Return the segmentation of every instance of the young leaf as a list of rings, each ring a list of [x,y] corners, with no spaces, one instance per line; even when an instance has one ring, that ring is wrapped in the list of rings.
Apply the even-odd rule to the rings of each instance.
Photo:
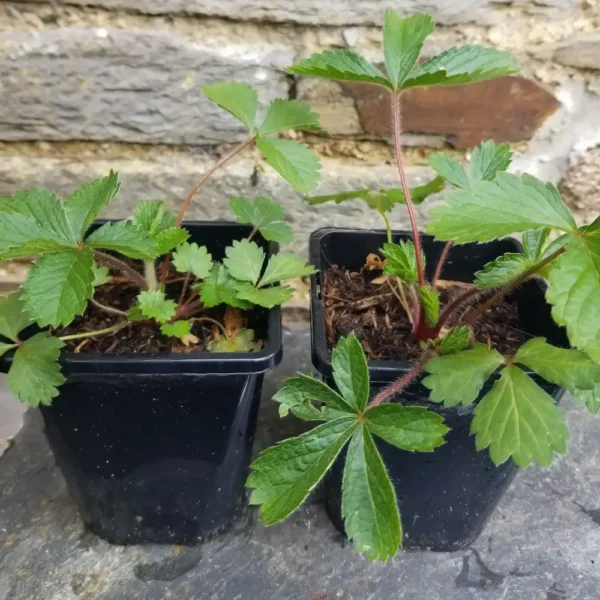
[[[250,134],[254,133],[258,101],[257,93],[252,87],[246,84],[231,82],[233,83],[218,83],[205,85],[201,88],[207,98],[228,112],[244,124]]]
[[[392,85],[388,79],[374,66],[361,56],[355,52],[347,50],[338,49],[325,51],[319,54],[314,54],[309,58],[301,61],[286,69],[291,73],[298,75],[318,77],[333,80],[369,83],[379,85],[391,89]]]
[[[369,373],[365,354],[356,336],[352,333],[344,338],[340,338],[332,352],[332,360],[333,376],[336,384],[346,403],[350,405],[355,411],[362,413],[365,409],[369,396]]]
[[[184,242],[189,238],[189,233],[184,229],[175,227],[176,221],[176,214],[166,210],[164,202],[160,201],[145,201],[138,204],[132,218],[133,224],[147,237],[151,238],[155,243],[157,247],[155,251],[156,256],[164,255]]]
[[[137,297],[138,305],[141,312],[145,317],[153,319],[160,323],[165,323],[174,317],[177,307],[176,302],[165,298],[163,290],[151,290],[149,291],[142,291]]]
[[[237,297],[238,301],[246,301],[265,308],[271,308],[282,304],[288,300],[293,296],[294,290],[291,286],[279,286],[267,288],[257,289],[248,284],[237,284]]]
[[[239,222],[243,224],[249,224],[257,228],[266,240],[281,243],[290,243],[293,238],[293,230],[289,225],[283,222],[284,215],[284,211],[282,206],[264,197],[258,197],[252,202],[240,197],[233,197],[230,201],[230,207],[237,217]]]
[[[533,338],[524,344],[516,353],[514,361],[530,368],[546,380],[568,390],[573,394],[580,390],[593,390],[600,381],[600,365],[596,364],[585,354],[576,350],[558,348],[547,343],[545,338]]]
[[[191,333],[191,325],[190,321],[184,320],[179,320],[171,323],[163,323],[160,329],[162,334],[166,336],[172,337],[181,338]]]
[[[200,291],[200,298],[204,306],[208,308],[222,304],[226,304],[233,307],[244,308],[250,308],[251,304],[238,298],[238,288],[239,282],[231,276],[225,267],[219,263],[214,263],[211,271],[208,277],[202,283],[198,284]]]
[[[92,266],[93,276],[92,286],[95,288],[110,282],[112,279],[109,268],[103,265],[99,265],[94,261]]]
[[[37,260],[29,272],[27,280],[22,287],[22,295],[27,310],[41,327],[49,325],[53,326],[66,325],[72,322],[75,316],[83,314],[87,305],[87,301],[93,294],[93,285],[94,277],[92,252],[88,249],[77,251],[46,255]]]
[[[189,232],[182,228],[176,228],[174,227],[160,232],[153,236],[153,239],[156,245],[155,254],[157,256],[162,256],[188,240],[189,236]]]
[[[548,237],[551,232],[551,228],[544,228],[525,232],[522,237],[522,241],[525,255],[529,258],[537,261],[542,257],[543,251]]]
[[[430,165],[435,171],[452,185],[464,190],[470,190],[470,179],[464,167],[459,161],[452,157],[437,153],[431,155],[429,158]]]
[[[403,82],[402,89],[420,86],[452,85],[470,83],[519,72],[519,67],[509,53],[501,52],[491,48],[475,45],[467,45],[459,47],[453,47],[431,58],[415,69]]]
[[[503,357],[495,350],[489,348],[484,344],[475,344],[474,348],[459,353],[435,358],[429,361],[425,366],[425,371],[430,374],[422,380],[422,384],[431,390],[430,400],[434,402],[442,402],[449,407],[461,404],[467,406],[476,400],[481,389],[494,371],[505,362]]]
[[[471,330],[467,327],[456,327],[448,332],[445,336],[436,342],[435,350],[439,356],[443,356],[457,353],[470,347],[471,343],[470,340]]]
[[[512,160],[512,153],[509,143],[504,143],[497,146],[493,140],[484,141],[474,149],[470,163],[471,173],[471,177],[476,181],[480,181],[485,180],[490,181],[494,180],[498,172],[506,171]]]
[[[546,226],[571,232],[577,228],[572,216],[551,184],[544,184],[530,176],[524,175],[520,177],[506,173],[498,173],[494,182],[487,181],[475,182],[471,184],[472,191],[455,190],[445,194],[446,206],[435,207],[431,209],[427,231],[442,240],[452,240],[458,243],[482,242]]]
[[[85,185],[76,191],[67,198],[64,204],[64,208],[67,219],[76,238],[81,240],[93,222],[116,195],[118,193],[120,185],[118,179],[118,174],[111,170],[108,176]]]
[[[371,560],[379,559],[385,562],[396,554],[402,542],[402,531],[398,506],[394,489],[381,457],[368,430],[363,426],[359,426],[354,433],[348,448],[343,478],[342,503],[342,513],[348,538],[352,540],[357,551]]]
[[[173,264],[178,272],[183,273],[192,273],[197,279],[204,279],[209,276],[213,265],[212,257],[208,252],[205,246],[200,247],[195,243],[191,243],[183,242],[173,253]]]
[[[412,406],[406,406],[399,404],[381,404],[370,408],[365,412],[366,426],[371,433],[381,438],[390,444],[407,451],[430,452],[444,443],[444,437],[450,429],[444,425],[442,417],[422,407]]]
[[[421,305],[424,312],[425,320],[428,325],[432,327],[436,325],[439,318],[440,306],[439,295],[437,291],[428,286],[419,287],[419,296],[421,301]]]
[[[222,337],[218,339],[213,339],[208,343],[207,348],[209,352],[249,352],[258,351],[261,349],[261,345],[255,341],[255,335],[253,330],[244,328],[241,328],[236,332],[234,336],[230,338]]]
[[[24,301],[19,291],[6,296],[0,296],[0,336],[16,342],[19,340],[19,333],[34,321],[26,310]]]
[[[294,255],[289,253],[278,253],[270,258],[264,274],[261,279],[258,287],[263,287],[270,284],[276,283],[294,278],[313,274],[317,271],[312,266],[305,263],[305,261],[298,258]]]
[[[506,253],[483,267],[483,270],[476,272],[474,282],[480,289],[487,289],[496,287],[500,287],[524,273],[528,269],[534,265],[536,261],[529,258],[521,253]]]
[[[310,106],[297,100],[274,99],[271,103],[264,121],[258,130],[258,134],[264,137],[282,131],[293,129],[300,129],[312,131],[322,131],[319,122],[319,115],[311,111]]]
[[[391,275],[399,278],[408,283],[415,283],[418,279],[416,255],[415,247],[413,241],[402,241],[397,244],[393,243],[384,243],[383,248],[381,252],[386,259],[386,264],[384,268],[384,274]]]
[[[261,505],[260,512],[262,520],[268,525],[272,525],[285,519],[298,508],[323,477],[353,433],[358,425],[358,421],[352,417],[346,417],[325,423],[298,437],[285,440],[263,452],[251,465],[252,470],[246,485],[253,489],[249,504]]]
[[[250,281],[252,285],[256,285],[260,277],[265,257],[265,251],[254,242],[243,239],[242,241],[235,240],[232,245],[226,248],[225,252],[227,257],[223,261],[223,263],[233,277],[240,281]]]
[[[565,251],[558,259],[548,275],[549,285],[546,295],[547,300],[552,304],[552,315],[559,324],[566,326],[570,342],[576,347],[586,352],[596,363],[600,361],[600,231],[572,238]]]
[[[517,366],[509,365],[503,371],[500,378],[475,408],[471,430],[476,436],[476,446],[479,451],[490,446],[490,456],[495,465],[500,465],[511,457],[519,467],[525,468],[534,460],[543,467],[549,467],[553,459],[553,450],[564,454],[569,435],[563,416],[551,397]]]
[[[257,137],[257,146],[264,159],[287,181],[297,190],[301,192],[307,192],[316,187],[319,181],[321,164],[317,156],[305,145],[292,140],[278,139],[272,139]]]
[[[156,244],[151,238],[144,236],[141,232],[132,222],[127,221],[107,222],[87,237],[85,241],[86,246],[91,248],[112,250],[131,258],[138,259],[147,259],[152,258],[158,255]]]
[[[14,359],[9,371],[7,380],[10,390],[18,397],[20,401],[34,407],[51,404],[52,399],[58,395],[57,387],[63,384],[65,380],[62,374],[58,361],[60,349],[65,345],[59,338],[49,336],[47,332],[40,332],[22,343],[15,352]]]
[[[403,18],[388,8],[385,14],[383,36],[383,46],[386,68],[394,89],[397,90],[403,87],[403,83],[407,78],[417,62],[425,40],[435,29],[434,23],[429,15],[417,14],[407,18]]]
[[[7,343],[0,341],[0,357],[4,355],[7,352],[17,347],[17,344],[9,343]]]
[[[576,403],[585,406],[593,415],[597,415],[600,411],[600,384],[597,384],[593,390],[577,390],[573,393],[573,397]]]

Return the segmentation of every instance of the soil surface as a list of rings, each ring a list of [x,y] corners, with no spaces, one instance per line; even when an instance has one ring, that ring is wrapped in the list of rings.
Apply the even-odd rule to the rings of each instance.
[[[389,284],[377,282],[382,271],[352,272],[343,267],[330,266],[323,276],[323,296],[327,341],[331,349],[337,340],[353,331],[360,341],[369,359],[380,360],[414,360],[422,354],[422,349],[411,340],[412,327],[407,315]],[[516,304],[503,300],[484,315],[474,327],[474,341],[486,343],[504,354],[512,354],[526,340],[526,334],[520,330],[520,322]],[[438,286],[442,308],[471,285],[459,282],[440,281]],[[462,312],[458,311],[453,319],[460,318]],[[480,299],[470,306],[481,303]]]
[[[213,325],[208,322],[193,322],[191,332],[199,341],[186,346],[177,338],[166,336],[161,333],[158,324],[152,320],[133,322],[127,327],[114,333],[70,341],[66,342],[65,351],[109,354],[142,353],[195,353],[207,351],[207,344],[212,339]],[[139,287],[115,271],[110,271],[114,279],[109,283],[98,287],[93,299],[104,305],[126,312],[133,306],[135,298],[139,292]],[[63,336],[108,328],[124,320],[124,317],[107,313],[90,302],[84,314],[67,326],[56,330],[57,335]],[[267,333],[265,327],[264,311],[259,310],[241,311],[239,326],[247,327],[254,330],[256,341],[266,340]],[[226,306],[222,305],[212,308],[199,307],[181,319],[208,317],[224,324]],[[165,289],[167,297],[178,303],[181,292],[184,278],[172,268]],[[126,261],[141,272],[141,265],[135,261]],[[189,297],[193,293],[189,288],[185,296]]]

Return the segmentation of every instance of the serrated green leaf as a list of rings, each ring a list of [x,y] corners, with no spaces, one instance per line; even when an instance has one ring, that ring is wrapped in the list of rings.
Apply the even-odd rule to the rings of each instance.
[[[414,283],[418,280],[418,276],[416,254],[414,243],[408,240],[397,243],[384,243],[383,247],[381,251],[386,260],[386,264],[384,268],[384,274],[391,275],[399,278],[408,283]]]
[[[265,259],[265,251],[254,242],[245,239],[240,241],[235,240],[232,245],[226,248],[225,252],[227,258],[223,259],[223,263],[233,277],[240,281],[250,281],[252,285],[256,285],[260,277]]]
[[[273,168],[298,191],[307,192],[316,187],[320,178],[321,163],[316,155],[305,145],[292,140],[278,139],[269,139],[258,136],[256,141],[259,151],[268,164]]]
[[[366,189],[358,190],[325,195],[315,196],[307,198],[308,203],[312,206],[332,202],[339,204],[347,200],[356,199],[365,199],[369,194],[373,193],[372,190]]]
[[[112,279],[109,268],[102,265],[98,265],[95,261],[92,266],[93,276],[92,286],[95,288],[110,282]]]
[[[19,340],[19,333],[24,329],[33,323],[33,320],[27,311],[20,292],[15,292],[6,296],[0,296],[0,337],[4,337],[15,342]]]
[[[475,408],[471,430],[476,436],[476,446],[479,451],[489,446],[491,460],[498,466],[511,457],[519,467],[525,468],[534,460],[543,467],[549,467],[552,463],[554,451],[565,454],[569,434],[562,414],[551,397],[517,366],[509,365],[503,371],[500,378]]]
[[[150,290],[140,292],[137,298],[138,305],[141,312],[145,317],[153,319],[160,323],[166,323],[175,316],[177,306],[176,302],[166,298],[163,290]]]
[[[250,283],[242,283],[237,285],[237,299],[251,303],[266,308],[271,308],[282,304],[288,300],[293,296],[294,290],[291,286],[280,286],[258,289],[254,288]]]
[[[267,265],[265,272],[258,285],[259,288],[272,284],[298,277],[310,275],[317,271],[303,260],[290,253],[285,253],[281,252],[271,257]]]
[[[250,86],[246,84],[232,82],[230,83],[219,83],[204,85],[201,89],[207,98],[228,112],[244,124],[250,133],[255,132],[255,126],[258,103],[258,99],[256,91]]]
[[[260,351],[261,345],[255,341],[255,332],[251,329],[242,328],[237,331],[233,337],[229,338],[223,337],[211,340],[207,345],[207,350],[214,353],[227,352],[233,352],[235,353]]]
[[[365,424],[371,433],[381,438],[390,444],[407,451],[430,452],[444,443],[444,437],[449,430],[444,424],[442,417],[421,407],[411,406],[406,406],[399,404],[381,404],[370,408],[365,413]]]
[[[592,415],[597,415],[600,411],[600,384],[597,384],[593,390],[577,390],[573,393],[573,397],[576,403],[586,407]]]
[[[169,323],[163,323],[160,328],[162,334],[171,337],[181,338],[191,333],[191,325],[190,321],[184,320],[180,320]]]
[[[266,240],[281,243],[290,243],[293,238],[293,231],[291,227],[282,221],[284,217],[284,211],[282,206],[264,197],[257,197],[252,202],[240,197],[235,197],[230,199],[230,207],[237,217],[239,222],[243,224],[250,224],[257,228]]]
[[[230,275],[225,266],[215,262],[208,277],[202,282],[196,285],[200,290],[200,298],[204,306],[208,308],[223,304],[239,308],[250,308],[252,304],[238,298],[238,288],[239,282]]]
[[[156,257],[158,255],[156,243],[149,237],[145,237],[141,231],[131,222],[127,221],[107,222],[88,236],[85,241],[86,246],[97,249],[113,250],[130,258],[139,259],[147,259]]]
[[[475,182],[471,184],[472,191],[455,190],[445,193],[446,205],[432,208],[426,230],[441,240],[452,240],[458,243],[483,242],[545,226],[572,232],[576,227],[572,216],[551,184],[545,184],[528,175],[520,177],[506,173],[498,173],[494,182],[487,181]]]
[[[165,202],[161,201],[143,201],[138,204],[133,214],[131,219],[134,225],[148,235],[152,237],[161,232],[174,228],[176,221],[176,215],[170,211],[166,210]]]
[[[189,232],[182,228],[177,228],[173,227],[159,232],[152,237],[156,245],[156,248],[155,252],[158,257],[168,253],[181,244],[187,241],[190,236]]]
[[[195,242],[190,243],[184,242],[173,252],[173,264],[178,272],[183,273],[192,273],[197,279],[204,279],[209,276],[213,265],[212,257],[205,246],[199,246]]]
[[[48,326],[68,325],[77,315],[81,315],[85,311],[88,299],[93,296],[93,285],[94,277],[92,252],[88,249],[77,251],[46,255],[37,260],[29,272],[27,280],[22,287],[22,296],[25,303],[26,309],[41,327]]]
[[[384,562],[396,554],[402,542],[402,531],[399,511],[394,489],[382,459],[369,432],[363,425],[356,429],[349,445],[343,476],[342,503],[342,513],[348,538],[352,540],[356,550],[371,560],[379,559]]]
[[[430,400],[434,402],[443,402],[446,406],[451,407],[460,404],[467,406],[476,400],[481,389],[494,371],[504,363],[504,358],[495,350],[489,348],[484,344],[475,344],[473,348],[459,353],[435,358],[429,361],[424,368],[429,375],[423,379],[422,384],[431,391]]]
[[[299,376],[285,381],[284,387],[279,390],[272,399],[279,403],[279,415],[282,417],[288,416],[290,409],[295,416],[301,419],[309,421],[327,421],[349,416],[346,410],[339,410],[326,404],[321,404],[319,408],[313,405],[313,401],[318,401],[314,393],[314,386],[305,383],[304,376]],[[341,398],[337,402],[342,402]],[[327,394],[328,390],[324,392]]]
[[[600,232],[572,238],[564,253],[556,261],[548,275],[549,286],[546,295],[547,300],[552,304],[552,315],[556,322],[566,326],[569,339],[572,345],[586,352],[595,362],[600,362]]]
[[[470,341],[471,331],[468,327],[457,327],[451,330],[439,340],[436,342],[436,346],[435,348],[438,355],[443,356],[457,353],[470,347],[471,343]]]
[[[385,13],[383,33],[383,46],[386,68],[394,89],[400,89],[415,65],[421,53],[425,39],[435,30],[435,24],[429,15],[417,14],[407,18],[403,17],[389,9]]]
[[[437,323],[439,318],[440,308],[439,293],[429,286],[424,286],[419,288],[419,295],[421,302],[421,306],[423,310],[426,323],[433,328]]]
[[[410,188],[411,198],[414,204],[420,204],[430,196],[442,191],[445,182],[443,177],[439,176],[422,185]],[[405,204],[406,201],[402,190],[394,188],[394,189],[387,190],[387,196],[395,202]]]
[[[17,344],[3,343],[5,342],[0,341],[0,357],[4,355],[7,352],[17,347]]]
[[[452,157],[437,153],[431,155],[429,158],[430,165],[435,171],[452,185],[463,190],[470,190],[470,179],[464,167],[459,161]]]
[[[352,333],[344,338],[340,338],[332,352],[332,364],[334,380],[342,396],[347,404],[360,413],[364,411],[368,401],[370,389],[369,384],[370,380],[366,357],[358,339]]]
[[[500,52],[492,48],[475,45],[467,45],[451,48],[431,58],[415,69],[402,84],[402,89],[420,86],[430,86],[451,85],[471,83],[505,75],[513,74],[519,71],[518,65],[508,52]]]
[[[322,131],[319,121],[319,114],[312,112],[308,104],[296,100],[276,99],[271,102],[264,121],[257,132],[264,137],[275,133],[292,129],[297,129],[313,131]]]
[[[118,174],[111,170],[108,176],[104,178],[95,180],[77,190],[66,199],[64,206],[66,217],[76,238],[81,240],[93,222],[116,195],[118,193],[120,185],[118,178]]]
[[[319,54],[314,54],[310,57],[295,64],[286,70],[294,74],[299,75],[318,77],[332,80],[361,82],[379,85],[391,89],[391,83],[377,68],[357,53],[349,50],[337,49],[325,51]]]
[[[551,232],[551,228],[544,228],[525,232],[522,237],[522,241],[524,248],[524,252],[527,257],[531,259],[538,260],[541,258],[543,251],[545,245],[548,237]]]
[[[495,260],[486,264],[482,270],[475,273],[474,283],[481,289],[486,289],[503,286],[510,281],[518,277],[534,265],[536,261],[529,258],[521,253],[506,253]]]
[[[559,348],[548,344],[544,338],[533,338],[524,344],[516,353],[514,361],[531,369],[546,380],[568,390],[573,394],[580,390],[593,390],[600,381],[600,366],[594,362],[584,353],[576,350]]]
[[[353,433],[359,423],[354,417],[339,419],[325,423],[298,437],[285,440],[263,452],[251,465],[252,470],[246,485],[253,490],[250,499],[250,504],[261,505],[260,514],[263,522],[268,525],[272,525],[285,519],[299,507],[323,477]]]
[[[490,181],[494,180],[498,172],[506,171],[512,160],[512,153],[509,143],[504,143],[497,146],[493,140],[488,140],[478,145],[473,151],[470,163],[471,175],[472,179],[478,181],[485,180]]]
[[[47,332],[41,332],[26,340],[15,352],[13,362],[8,373],[7,379],[10,390],[18,397],[20,401],[34,407],[51,404],[52,399],[58,395],[57,387],[63,384],[65,380],[58,362],[60,350],[65,344],[59,338],[49,336]]]

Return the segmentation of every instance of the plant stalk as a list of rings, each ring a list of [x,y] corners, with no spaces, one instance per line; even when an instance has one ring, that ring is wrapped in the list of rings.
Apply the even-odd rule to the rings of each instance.
[[[158,283],[156,275],[156,268],[154,260],[144,260],[144,272],[145,278],[148,284],[148,289],[151,291],[158,289]]]
[[[99,309],[110,314],[112,314],[120,316],[127,317],[127,313],[124,311],[103,304],[97,301],[93,298],[89,298],[89,302]]]
[[[144,277],[134,269],[119,259],[111,255],[96,250],[94,253],[96,259],[107,266],[112,267],[122,272],[133,282],[137,284],[142,290],[148,290],[148,283]]]
[[[453,244],[453,241],[448,241],[444,247],[438,261],[433,278],[432,277],[431,285],[432,289],[436,289],[437,282],[440,277],[443,267],[445,263],[450,250]]]
[[[392,237],[391,224],[390,220],[386,214],[382,211],[380,211],[380,214],[383,219],[385,223],[387,242],[391,244],[392,242]]]
[[[191,272],[188,272],[185,277],[182,288],[178,303],[180,307],[183,305],[185,297],[191,276]]]
[[[472,297],[483,291],[475,286],[472,287],[458,296],[443,309],[440,315],[436,329],[438,333],[447,321],[462,304]]]
[[[88,332],[84,332],[60,337],[58,338],[63,341],[67,341],[91,337],[113,333],[117,332],[122,329],[130,325],[129,321],[125,321],[105,329]]]

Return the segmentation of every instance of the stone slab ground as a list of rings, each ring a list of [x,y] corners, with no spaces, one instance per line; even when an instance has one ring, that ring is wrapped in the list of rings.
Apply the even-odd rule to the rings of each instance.
[[[568,399],[562,404],[572,433],[569,456],[558,458],[550,471],[532,468],[520,474],[498,507],[483,535],[470,549],[453,553],[404,552],[384,566],[358,557],[331,524],[318,497],[284,524],[267,529],[256,522],[256,511],[250,510],[229,534],[200,547],[153,546],[114,547],[85,531],[46,443],[37,413],[27,412],[26,424],[0,461],[0,600],[455,600],[598,600],[600,593],[600,421],[589,417]],[[298,424],[288,419],[280,422],[269,399],[284,378],[299,370],[309,370],[309,334],[304,324],[285,334],[285,362],[266,379],[257,446],[262,447],[294,431]]]

